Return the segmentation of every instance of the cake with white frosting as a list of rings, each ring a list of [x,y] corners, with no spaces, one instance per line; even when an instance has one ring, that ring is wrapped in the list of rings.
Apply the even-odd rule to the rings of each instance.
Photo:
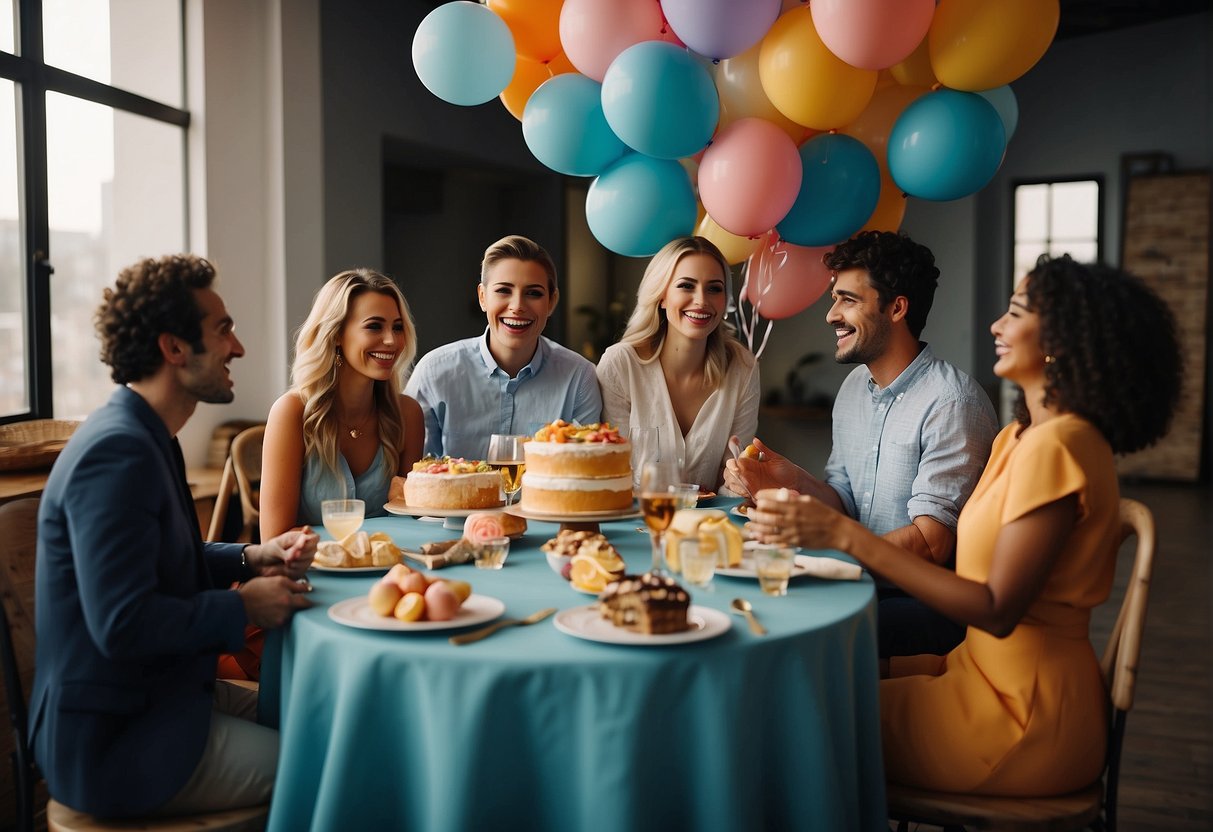
[[[521,508],[536,513],[561,515],[626,510],[632,506],[632,479],[630,459],[630,443],[610,424],[573,425],[560,420],[541,428],[525,445],[526,468],[522,481]]]

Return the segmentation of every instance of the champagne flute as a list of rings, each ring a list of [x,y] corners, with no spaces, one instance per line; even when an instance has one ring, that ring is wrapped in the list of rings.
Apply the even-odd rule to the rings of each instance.
[[[490,439],[488,453],[486,461],[500,472],[507,505],[512,504],[514,497],[521,488],[521,480],[525,470],[524,443],[530,437],[522,435],[493,434]]]
[[[631,464],[633,475],[633,488],[639,493],[641,485],[640,479],[642,470],[646,463],[661,461],[660,426],[632,426],[629,430],[629,442],[631,446]]]
[[[644,463],[640,478],[640,499],[642,512],[651,537],[652,551],[652,571],[657,574],[664,571],[663,549],[665,532],[668,528],[678,507],[678,498],[675,490],[680,478],[680,470],[669,460]]]

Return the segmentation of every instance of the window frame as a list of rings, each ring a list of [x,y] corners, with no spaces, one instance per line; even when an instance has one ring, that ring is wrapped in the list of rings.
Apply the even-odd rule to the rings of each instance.
[[[0,77],[16,83],[19,103],[16,141],[19,182],[19,219],[23,226],[25,271],[26,355],[29,408],[25,413],[0,414],[0,424],[54,416],[53,398],[50,277],[54,274],[48,211],[46,93],[55,92],[181,128],[181,140],[183,149],[184,237],[188,248],[189,220],[189,176],[188,129],[192,119],[189,111],[46,64],[43,47],[42,0],[20,0],[14,5],[16,54],[0,51]],[[180,30],[182,101],[185,101],[187,56],[185,33],[186,17],[185,0],[179,0],[181,25]]]
[[[1094,182],[1097,188],[1096,211],[1096,260],[1103,262],[1105,247],[1105,186],[1104,175],[1100,173],[1090,174],[1027,178],[1016,178],[1011,181],[1009,192],[1009,233],[1010,245],[1008,249],[1009,266],[1008,271],[1009,276],[1008,295],[1014,290],[1015,281],[1021,276],[1016,274],[1016,249],[1018,242],[1016,231],[1017,209],[1017,190],[1022,186],[1067,184],[1077,182]],[[1047,234],[1044,238],[1047,250],[1053,239]]]

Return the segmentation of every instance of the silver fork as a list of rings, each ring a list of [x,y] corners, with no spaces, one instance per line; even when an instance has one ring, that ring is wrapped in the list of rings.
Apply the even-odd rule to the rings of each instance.
[[[450,637],[449,642],[454,645],[463,645],[475,642],[485,638],[504,628],[512,626],[526,626],[540,622],[556,612],[556,608],[545,608],[521,619],[502,618],[480,629]]]

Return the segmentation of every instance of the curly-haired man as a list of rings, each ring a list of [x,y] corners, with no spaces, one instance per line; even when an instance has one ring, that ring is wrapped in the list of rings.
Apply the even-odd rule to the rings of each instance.
[[[968,375],[934,355],[929,345],[919,340],[931,307],[939,274],[930,250],[901,233],[868,231],[840,244],[823,259],[832,272],[831,305],[825,320],[835,329],[837,362],[860,365],[842,383],[833,408],[832,449],[822,481],[756,440],[762,459],[743,458],[726,464],[726,485],[739,493],[755,494],[764,487],[788,487],[812,495],[897,544],[939,564],[953,560],[957,517],[985,467],[998,426],[989,397]],[[965,630],[888,583],[878,580],[880,656],[948,653],[963,637]]]
[[[267,802],[277,765],[277,733],[243,718],[255,714],[256,700],[214,680],[218,655],[241,648],[246,624],[281,626],[293,610],[308,605],[299,581],[313,558],[317,536],[305,527],[257,545],[202,544],[177,436],[200,402],[227,403],[234,397],[228,363],[245,354],[221,297],[211,288],[215,275],[209,262],[189,254],[142,260],[122,272],[95,316],[102,356],[119,388],[74,434],[50,473],[39,510],[36,576],[36,671],[31,703],[31,743],[52,797],[76,810],[107,817],[186,813]]]

